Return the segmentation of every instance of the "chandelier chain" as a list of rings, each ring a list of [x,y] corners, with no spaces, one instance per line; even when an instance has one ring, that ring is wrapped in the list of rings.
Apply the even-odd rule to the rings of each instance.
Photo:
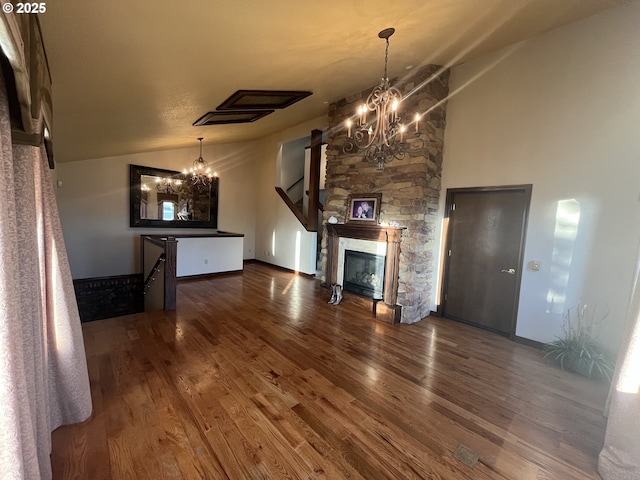
[[[384,77],[382,78],[387,79],[388,77],[387,70],[388,58],[389,42],[389,38],[386,38],[385,58],[384,69]]]

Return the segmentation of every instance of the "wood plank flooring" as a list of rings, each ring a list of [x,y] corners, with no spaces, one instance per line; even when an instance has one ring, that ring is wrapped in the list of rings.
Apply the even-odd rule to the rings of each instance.
[[[375,479],[597,479],[596,459],[603,440],[605,422],[601,414],[608,388],[545,364],[540,351],[460,323],[431,317],[413,325],[391,325],[375,321],[361,306],[346,302],[334,307],[323,296],[318,281],[257,264],[247,264],[244,273],[179,283],[177,311],[145,313],[83,324],[94,407],[93,416],[83,424],[61,427],[53,433],[52,465],[55,479]],[[460,443],[480,456],[473,469],[452,455]]]

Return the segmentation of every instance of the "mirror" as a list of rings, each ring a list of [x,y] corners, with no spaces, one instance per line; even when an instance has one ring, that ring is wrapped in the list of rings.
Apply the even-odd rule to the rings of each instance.
[[[210,186],[195,186],[180,172],[135,165],[130,165],[130,227],[188,228],[217,228],[218,206],[218,195],[219,177],[214,177]]]

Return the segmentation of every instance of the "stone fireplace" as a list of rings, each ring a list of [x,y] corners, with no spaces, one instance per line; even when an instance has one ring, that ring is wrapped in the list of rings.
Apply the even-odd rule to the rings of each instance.
[[[393,299],[386,297],[384,303],[403,323],[413,323],[429,315],[434,258],[437,254],[435,237],[441,178],[443,141],[445,124],[445,99],[448,93],[448,73],[437,66],[427,65],[402,80],[393,82],[403,94],[402,112],[418,112],[422,113],[421,128],[429,139],[420,155],[410,156],[387,163],[383,172],[362,158],[362,153],[346,154],[340,150],[346,136],[344,121],[354,113],[358,104],[362,103],[371,89],[333,103],[329,111],[329,121],[324,219],[327,235],[323,235],[323,277],[327,284],[337,279],[334,272],[337,253],[334,259],[332,250],[339,247],[329,244],[332,238],[329,229],[336,226],[326,223],[332,215],[342,222],[346,221],[347,197],[351,194],[360,195],[382,193],[380,222],[382,227],[396,221],[404,229],[398,241],[398,257],[395,273],[388,270],[389,257],[385,259],[386,266],[385,284],[389,281],[397,284]],[[356,225],[345,224],[351,228],[364,228]]]

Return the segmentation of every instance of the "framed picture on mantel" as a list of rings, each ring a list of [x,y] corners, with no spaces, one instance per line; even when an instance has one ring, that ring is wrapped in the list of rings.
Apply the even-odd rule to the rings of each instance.
[[[346,222],[353,223],[357,223],[377,225],[379,221],[381,199],[382,193],[377,193],[375,194],[349,195],[348,199],[347,208]]]

